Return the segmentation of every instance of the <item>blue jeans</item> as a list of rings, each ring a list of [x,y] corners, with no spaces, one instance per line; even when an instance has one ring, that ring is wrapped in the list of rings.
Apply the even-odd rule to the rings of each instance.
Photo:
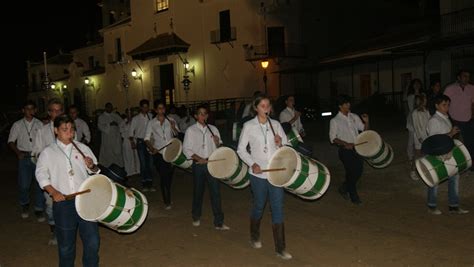
[[[274,186],[269,183],[267,179],[263,179],[252,175],[250,175],[250,182],[253,199],[251,214],[251,219],[256,220],[260,220],[263,214],[267,199],[268,196],[271,207],[272,221],[273,224],[282,224],[284,219],[283,210],[284,192],[283,188]]]
[[[83,244],[83,259],[82,257],[83,266],[98,266],[99,262],[99,255],[98,255],[100,243],[98,228],[98,223],[86,221],[80,218],[75,209],[75,200],[67,200],[69,201],[54,202],[53,207],[53,212],[56,225],[56,235],[58,243],[59,259],[59,266],[74,266],[76,250],[76,241],[77,229],[79,229],[79,234]]]
[[[202,214],[202,207],[203,197],[205,189],[205,183],[207,182],[209,189],[211,202],[214,218],[214,226],[222,226],[224,221],[224,215],[221,206],[220,185],[218,180],[210,175],[207,168],[207,164],[194,164],[194,162],[192,166],[193,176],[193,192],[192,213],[192,217],[194,221],[199,220]]]
[[[146,145],[143,139],[138,138],[136,141],[137,151],[140,163],[140,174],[142,177],[142,184],[145,186],[151,186],[153,182],[152,171],[152,155],[148,153]]]
[[[459,205],[459,174],[454,175],[448,178],[448,203],[449,207],[458,207]],[[437,198],[438,186],[433,186],[435,187],[429,187],[428,190],[428,201],[427,205],[431,208],[435,208],[437,205]]]
[[[30,157],[26,157],[19,160],[18,165],[18,175],[19,197],[19,202],[21,206],[29,205],[30,201],[30,196],[29,198],[30,191],[30,187],[33,183],[35,200],[34,209],[37,211],[43,211],[45,208],[45,199],[43,195],[43,192],[35,178],[35,171],[36,165],[32,162]]]

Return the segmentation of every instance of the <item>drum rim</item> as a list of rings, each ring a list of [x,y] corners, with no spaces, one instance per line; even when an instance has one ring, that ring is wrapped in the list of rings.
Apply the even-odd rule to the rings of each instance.
[[[75,197],[75,202],[76,210],[79,216],[83,219],[87,221],[96,222],[98,222],[102,220],[108,216],[113,209],[113,207],[109,204],[111,203],[115,203],[117,198],[117,191],[114,187],[114,185],[117,185],[111,179],[106,176],[102,174],[96,174],[89,177],[85,180],[84,181],[79,188],[79,192],[80,191],[86,190],[88,186],[92,181],[92,179],[105,179],[108,183],[111,189],[111,195],[109,203],[106,208],[97,218],[93,219],[88,218],[84,218],[79,211],[83,209],[81,202],[81,200],[87,197],[87,195],[79,195]]]
[[[366,135],[371,134],[375,134],[377,137],[377,141],[380,142],[380,149],[371,155],[365,155],[359,152],[361,151],[359,151],[364,145],[364,144],[357,146],[355,146],[355,149],[358,154],[365,158],[369,158],[373,157],[379,153],[385,142],[377,132],[373,130],[366,130],[362,132],[356,137],[356,143],[361,143],[360,138]]]
[[[301,164],[301,157],[295,149],[289,146],[284,146],[277,149],[270,159],[268,164],[268,168],[272,168],[271,163],[273,160],[277,155],[279,151],[283,151],[283,149],[287,150],[291,150],[296,157],[296,167],[300,166]],[[285,184],[279,185],[274,184],[272,180],[271,182],[270,176],[271,178],[272,173],[268,173],[267,179],[269,182],[271,184],[278,187],[286,187],[290,185],[295,181],[299,174],[296,172],[297,168],[295,168],[295,170],[292,175]]]
[[[218,154],[215,152],[225,151],[229,150],[229,151],[233,152],[233,156],[237,159],[237,164],[232,164],[232,173],[230,176],[226,177],[221,177],[223,178],[216,177],[211,174],[214,177],[218,179],[227,179],[233,176],[237,170],[239,165],[238,162],[241,161],[241,160],[237,154],[234,150],[226,146],[223,146],[218,148],[207,158],[210,160],[214,159],[213,155]],[[207,163],[207,166],[209,172],[209,166],[220,165],[218,164],[223,162],[209,162],[211,163]],[[242,164],[246,164],[244,163],[242,162]],[[227,160],[228,159],[224,160],[227,161]]]

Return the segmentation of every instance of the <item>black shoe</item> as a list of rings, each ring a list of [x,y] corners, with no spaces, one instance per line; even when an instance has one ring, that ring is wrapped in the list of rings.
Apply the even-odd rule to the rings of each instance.
[[[348,192],[344,189],[344,186],[340,186],[338,190],[339,194],[346,200],[349,200],[349,196]]]
[[[35,215],[36,217],[38,222],[44,222],[46,219],[44,215],[44,212],[42,211],[35,211]]]

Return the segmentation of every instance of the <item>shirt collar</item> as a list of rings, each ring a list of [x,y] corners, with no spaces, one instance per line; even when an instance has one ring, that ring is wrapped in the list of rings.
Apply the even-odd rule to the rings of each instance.
[[[442,113],[438,111],[436,111],[436,114],[439,114],[437,115],[445,119],[449,119],[449,116]]]
[[[72,146],[72,143],[70,143],[67,145],[62,142],[58,139],[56,139],[56,142],[60,148],[65,149],[70,148],[68,147]]]

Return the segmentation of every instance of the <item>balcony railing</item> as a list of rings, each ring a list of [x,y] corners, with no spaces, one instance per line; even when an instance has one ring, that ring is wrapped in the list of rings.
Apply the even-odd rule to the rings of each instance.
[[[446,14],[441,15],[441,35],[446,36],[460,34],[464,34],[474,32],[474,8],[469,8]]]
[[[307,51],[306,46],[301,44],[291,43],[280,43],[282,44],[264,45],[257,45],[259,46],[248,45],[244,46],[245,52],[245,59],[248,61],[255,61],[268,58],[303,58],[307,57]]]
[[[235,41],[236,39],[236,27],[231,27],[227,29],[217,29],[210,32],[210,43],[213,44]]]

